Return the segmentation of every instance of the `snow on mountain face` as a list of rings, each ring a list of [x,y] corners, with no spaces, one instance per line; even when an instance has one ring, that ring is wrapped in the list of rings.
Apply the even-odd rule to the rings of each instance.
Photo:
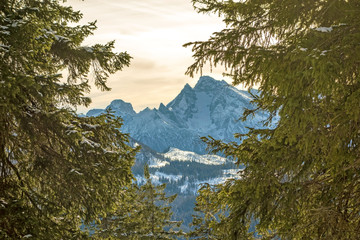
[[[190,116],[194,113],[196,106],[195,107],[196,98],[197,100],[195,91],[191,88],[189,84],[186,84],[183,89],[177,97],[166,106],[170,111],[174,112],[174,114],[182,119],[186,118]]]
[[[204,152],[205,147],[197,134],[186,128],[182,127],[182,123],[170,118],[165,114],[156,109],[151,110],[149,109],[145,109],[132,118],[131,121],[124,121],[123,131],[128,133],[136,140],[145,144],[151,148],[159,152],[164,152],[172,146],[174,146],[180,149],[190,149],[197,152]]]
[[[246,122],[238,121],[246,108],[254,108],[250,103],[252,98],[248,92],[239,90],[229,85],[224,81],[217,81],[209,77],[201,77],[199,81],[196,85],[193,90],[195,93],[196,97],[194,113],[192,116],[186,116],[184,120],[187,122],[187,126],[194,131],[197,131],[201,136],[205,136],[209,135],[215,138],[224,140],[225,141],[234,141],[233,134],[236,133],[243,133],[247,132],[246,127],[253,127],[261,122],[265,116],[257,116],[261,119],[251,119]]]
[[[146,162],[150,168],[161,168],[165,166],[171,164],[169,163],[173,161],[186,162],[193,162],[202,164],[207,165],[212,165],[216,166],[223,165],[230,162],[226,158],[215,155],[207,154],[203,155],[197,154],[193,152],[187,151],[183,151],[179,149],[175,148],[170,148],[169,152],[163,153],[158,153],[149,148],[148,146],[141,144],[141,150],[136,156],[137,163],[141,163],[142,166]],[[130,144],[134,147],[139,144],[133,140]]]
[[[253,108],[250,102],[252,97],[248,92],[239,90],[223,81],[219,81],[207,76],[200,78],[194,88],[187,84],[176,98],[166,105],[160,104],[159,109],[151,109],[147,108],[136,114],[131,105],[121,100],[114,100],[107,108],[111,108],[115,115],[121,116],[124,120],[123,132],[129,133],[131,137],[155,150],[159,152],[167,152],[171,146],[182,150],[195,152],[201,154],[206,153],[206,147],[199,137],[210,135],[216,139],[220,139],[227,142],[234,141],[233,133],[247,133],[247,127],[262,127],[261,121],[265,119],[267,115],[259,112],[253,119],[249,119],[245,122],[238,121],[246,108]],[[95,116],[101,114],[101,110],[97,109],[88,111],[87,116]]]
[[[242,171],[243,167],[238,168],[230,161],[225,158],[215,155],[200,155],[192,152],[180,150],[172,147],[167,153],[159,153],[149,150],[147,146],[142,145],[142,150],[137,156],[137,164],[142,161],[147,159],[150,169],[150,174],[153,184],[159,184],[166,183],[172,190],[171,194],[177,193],[194,195],[203,183],[216,184],[222,183],[231,178],[238,178],[242,175],[237,174]],[[142,184],[145,180],[142,174],[142,169],[143,165],[139,165],[133,171],[138,183]]]
[[[227,159],[216,155],[199,155],[195,153],[187,151],[182,151],[178,149],[174,148],[170,148],[168,152],[163,154],[164,157],[171,160],[182,161],[187,161],[196,162],[208,165],[221,165],[225,163],[226,163]]]

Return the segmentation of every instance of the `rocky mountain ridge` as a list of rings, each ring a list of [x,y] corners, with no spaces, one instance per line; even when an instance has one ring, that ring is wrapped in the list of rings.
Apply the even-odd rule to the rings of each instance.
[[[121,131],[129,133],[131,137],[148,146],[152,149],[158,152],[166,152],[172,147],[201,154],[206,154],[206,147],[199,137],[210,135],[216,139],[220,139],[227,142],[235,140],[233,136],[234,133],[245,133],[248,127],[254,128],[262,125],[261,121],[266,120],[267,114],[263,113],[258,113],[255,117],[243,122],[239,120],[246,108],[253,108],[251,101],[252,97],[250,93],[246,91],[240,90],[228,84],[224,81],[219,81],[207,76],[202,76],[193,89],[189,84],[185,85],[180,94],[165,106],[162,102],[158,108],[151,109],[147,108],[138,113],[134,111],[131,104],[119,99],[112,101],[106,109],[110,109],[114,112],[114,115],[122,117],[124,121],[124,125]],[[95,116],[103,113],[105,109],[92,109],[85,115],[90,116]],[[253,90],[255,94],[257,90]]]

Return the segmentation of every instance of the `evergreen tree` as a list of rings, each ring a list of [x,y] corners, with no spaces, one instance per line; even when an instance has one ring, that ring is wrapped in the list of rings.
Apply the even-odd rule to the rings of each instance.
[[[194,209],[195,213],[193,216],[193,220],[190,226],[194,228],[187,234],[189,239],[207,240],[208,239],[228,239],[227,232],[223,231],[218,231],[219,228],[217,226],[222,219],[226,218],[226,212],[222,205],[216,200],[217,196],[218,196],[217,187],[206,184],[199,189],[197,198],[196,199],[196,205]]]
[[[138,229],[140,228],[143,223],[137,214],[139,210],[141,203],[137,201],[138,187],[136,184],[132,184],[129,188],[124,189],[124,193],[121,199],[116,207],[114,211],[108,214],[101,220],[101,224],[99,226],[95,226],[95,239],[138,239],[137,236]]]
[[[134,184],[125,192],[127,192],[125,201],[122,200],[115,213],[109,215],[101,221],[102,223],[98,230],[98,235],[100,238],[113,239],[176,239],[176,237],[182,236],[182,232],[177,230],[182,223],[178,221],[171,221],[172,214],[170,205],[175,199],[177,195],[174,195],[167,197],[164,192],[166,185],[164,184],[156,186],[151,182],[148,165],[145,165],[144,172],[146,183],[141,186]]]
[[[74,110],[79,105],[89,106],[90,99],[83,96],[90,90],[89,79],[93,76],[95,85],[103,90],[109,90],[105,82],[108,75],[129,65],[130,57],[126,52],[117,54],[112,52],[114,42],[103,45],[81,46],[82,41],[95,30],[95,23],[74,26],[83,17],[80,13],[60,4],[58,0],[0,0],[0,182],[0,239],[19,239],[31,237],[35,239],[71,239],[88,238],[88,233],[81,232],[79,227],[82,222],[86,224],[96,220],[98,215],[109,211],[122,193],[121,187],[130,184],[132,178],[131,169],[134,159],[135,151],[126,144],[128,137],[118,130],[122,123],[108,113],[98,117],[84,118],[78,117]],[[63,81],[60,72],[67,72],[67,79]]]
[[[217,194],[217,201],[229,210],[229,216],[220,225],[225,233],[229,223],[234,234],[230,239],[243,239],[251,222],[257,220],[256,230],[263,239],[279,238],[284,239],[359,239],[360,233],[360,160],[359,144],[360,140],[360,74],[359,69],[360,53],[359,49],[360,35],[360,0],[309,1],[259,0],[230,1],[208,0],[193,0],[193,4],[199,12],[206,13],[214,12],[223,18],[228,28],[213,34],[208,41],[185,44],[193,47],[195,62],[186,72],[191,75],[202,68],[207,61],[215,65],[223,64],[227,69],[225,74],[233,78],[233,83],[259,87],[260,93],[254,100],[257,110],[270,111],[271,115],[264,127],[274,124],[272,117],[280,117],[275,126],[268,129],[249,129],[248,134],[237,134],[242,144],[232,143],[226,144],[211,138],[204,139],[214,151],[223,151],[225,155],[234,157],[238,163],[246,166],[239,180],[228,181]],[[250,117],[253,111],[247,110],[244,117]]]

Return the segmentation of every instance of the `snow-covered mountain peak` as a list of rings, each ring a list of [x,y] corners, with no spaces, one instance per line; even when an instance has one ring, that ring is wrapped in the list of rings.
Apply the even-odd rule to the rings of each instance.
[[[207,92],[216,90],[217,89],[227,86],[229,85],[224,81],[223,80],[221,81],[215,80],[214,78],[207,76],[201,76],[194,88],[195,91],[207,91]]]
[[[162,103],[160,103],[159,108],[159,110],[165,108],[166,108],[164,104]]]
[[[155,111],[150,109],[151,108],[147,107],[141,111],[136,115],[141,116],[145,117],[154,116]]]
[[[173,100],[169,103],[168,103],[166,107],[170,110],[174,112],[179,118],[180,119],[186,120],[188,117],[192,115],[195,110],[194,105],[196,101],[196,94],[193,88],[191,88],[189,84],[186,84],[178,96]]]
[[[129,115],[135,115],[136,113],[133,108],[131,104],[132,103],[128,103],[120,99],[116,99],[118,100],[113,100],[110,104],[106,109],[110,109],[120,114]]]
[[[119,99],[115,100],[113,100],[106,108],[106,110],[110,109],[114,114],[114,115],[122,117],[123,119],[130,118],[135,115],[136,115],[136,113],[133,108],[131,104],[131,103],[124,102],[123,100]],[[86,116],[97,116],[102,114],[106,112],[105,109],[92,109],[87,112]]]
[[[185,91],[191,91],[192,89],[192,87],[187,83],[186,83],[183,89]]]

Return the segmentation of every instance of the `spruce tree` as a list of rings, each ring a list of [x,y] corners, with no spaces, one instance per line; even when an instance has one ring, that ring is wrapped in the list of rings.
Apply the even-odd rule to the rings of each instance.
[[[231,180],[224,184],[216,200],[230,211],[226,221],[222,221],[223,231],[226,232],[229,223],[234,234],[228,239],[243,239],[251,222],[257,220],[256,230],[263,239],[279,238],[284,239],[360,239],[360,193],[359,189],[360,175],[360,137],[360,74],[359,69],[360,53],[359,49],[360,35],[360,0],[311,1],[261,0],[228,1],[210,0],[193,0],[194,7],[201,13],[217,13],[228,26],[222,31],[215,33],[206,41],[189,43],[194,52],[195,63],[186,72],[191,75],[201,70],[205,63],[209,62],[213,65],[223,65],[227,68],[225,75],[232,77],[234,84],[243,84],[258,87],[260,91],[253,101],[257,106],[255,111],[264,110],[271,114],[263,129],[249,129],[249,133],[236,135],[242,143],[226,143],[210,138],[204,139],[214,151],[220,151],[236,159],[238,163],[246,166],[239,180]],[[251,117],[252,111],[248,110],[243,117]],[[272,121],[273,117],[279,118],[276,122]]]
[[[0,0],[0,182],[0,239],[20,239],[24,238],[43,239],[73,239],[88,238],[88,233],[81,232],[79,227],[82,223],[87,224],[97,219],[98,215],[109,211],[122,194],[121,187],[129,185],[132,178],[131,169],[134,159],[135,151],[126,144],[129,138],[118,130],[123,123],[108,113],[98,117],[79,117],[75,112],[77,106],[82,105],[89,106],[90,99],[84,96],[90,89],[90,80],[101,90],[110,90],[105,83],[108,75],[129,65],[130,57],[126,52],[113,53],[114,42],[89,46],[82,46],[82,41],[96,29],[95,22],[84,25],[75,25],[83,16],[71,8],[63,6],[58,0]],[[62,73],[66,73],[63,79]]]
[[[226,211],[224,211],[224,207],[217,201],[218,194],[218,190],[219,190],[216,186],[212,186],[207,183],[198,190],[198,195],[196,198],[196,205],[194,209],[195,214],[192,215],[193,219],[190,225],[192,229],[187,235],[189,240],[190,239],[204,240],[211,239],[228,239],[228,232],[223,231],[219,231],[217,226],[222,219],[226,218]],[[221,190],[221,184],[220,187]]]
[[[172,214],[170,205],[175,199],[177,195],[167,196],[164,192],[166,184],[163,184],[155,186],[151,181],[148,167],[146,164],[144,168],[145,184],[140,186],[134,183],[131,188],[126,190],[126,197],[125,201],[121,201],[114,214],[110,214],[105,217],[97,230],[97,236],[101,239],[150,239],[176,239],[184,234],[179,229],[181,222],[179,221],[172,221],[171,218]]]
[[[149,166],[145,165],[144,170],[144,174],[146,182],[144,185],[140,186],[139,193],[140,203],[141,201],[142,205],[139,212],[140,218],[147,224],[143,224],[141,229],[142,235],[139,239],[176,239],[176,236],[181,236],[181,231],[176,230],[176,228],[180,228],[181,222],[177,221],[172,221],[171,218],[172,214],[171,209],[171,204],[175,199],[177,195],[167,196],[164,191],[166,187],[166,184],[163,184],[155,186],[151,181],[149,170]]]

